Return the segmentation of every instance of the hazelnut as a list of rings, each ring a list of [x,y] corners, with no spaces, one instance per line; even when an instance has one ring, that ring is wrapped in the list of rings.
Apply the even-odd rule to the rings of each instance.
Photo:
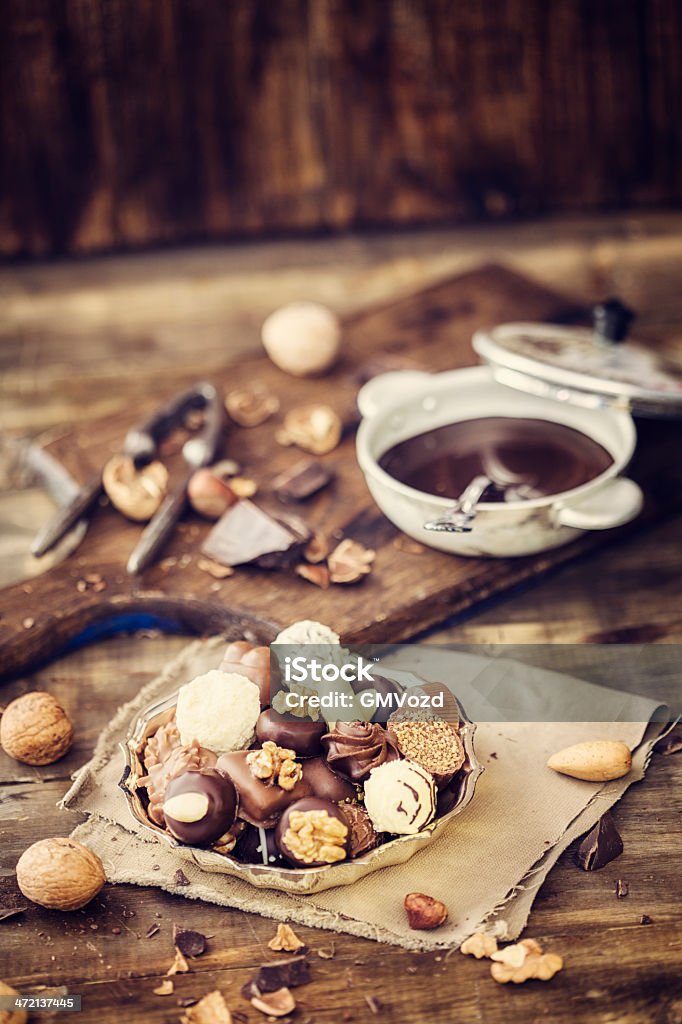
[[[161,504],[168,490],[168,473],[166,467],[160,461],[152,461],[138,470],[130,457],[118,454],[114,456],[105,464],[102,475],[103,486],[113,505],[124,515],[133,521],[144,522],[151,519]]]
[[[51,764],[67,753],[73,741],[73,726],[65,711],[54,697],[44,692],[30,692],[12,701],[6,709],[0,721],[0,744],[8,755],[26,764],[37,766]]]
[[[229,485],[207,468],[202,468],[195,471],[190,478],[187,491],[188,499],[195,512],[204,517],[211,520],[216,520],[222,516],[226,510],[236,503],[237,497]]]
[[[4,1010],[0,1009],[0,1024],[25,1024],[28,1018],[27,1010],[22,1009],[11,1010],[7,1009]],[[20,995],[16,990],[4,982],[0,981],[0,996],[11,996],[16,997]]]
[[[295,376],[309,376],[324,373],[337,358],[340,345],[340,327],[338,319],[333,312],[321,304],[310,302],[294,302],[281,307],[268,316],[263,325],[261,334],[264,347],[272,362],[284,371]]]
[[[106,879],[101,859],[85,846],[69,838],[48,838],[35,843],[24,852],[17,863],[16,872],[18,885],[23,895],[30,900],[46,908],[62,910],[77,910],[85,906],[102,888]]]
[[[302,449],[316,455],[322,455],[331,452],[340,443],[342,432],[342,421],[335,411],[327,405],[319,404],[310,404],[292,410],[285,416],[282,429],[276,433],[276,441],[285,445],[295,444]]]
[[[433,930],[444,924],[448,917],[448,910],[444,903],[432,897],[422,893],[409,893],[404,900],[404,906],[407,913],[409,926],[415,930]]]

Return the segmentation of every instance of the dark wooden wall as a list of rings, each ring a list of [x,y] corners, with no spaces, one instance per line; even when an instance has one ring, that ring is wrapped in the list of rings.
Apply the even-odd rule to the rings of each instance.
[[[674,204],[682,197],[682,147],[679,128],[682,97],[682,7],[679,0],[2,0],[0,7],[0,254],[37,256],[233,236],[537,214],[547,211]]]

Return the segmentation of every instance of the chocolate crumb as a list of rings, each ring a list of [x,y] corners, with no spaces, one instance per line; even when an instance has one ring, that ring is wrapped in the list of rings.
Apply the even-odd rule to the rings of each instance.
[[[494,751],[490,753],[490,758],[495,760],[499,757],[498,756],[497,752]]]
[[[575,856],[575,860],[578,866],[587,871],[599,870],[623,853],[623,843],[611,814],[607,811],[582,841]]]
[[[643,914],[640,918],[639,924],[644,925],[649,925],[654,923],[652,918],[648,914]]]
[[[160,870],[160,865],[156,864],[152,865],[152,871],[156,871]]]
[[[181,869],[177,869],[175,873],[174,880],[174,884],[178,886],[186,886],[191,884],[189,880]]]
[[[242,988],[241,992],[245,999],[249,1000],[260,995],[273,992],[283,988],[292,988],[307,984],[310,980],[310,967],[306,958],[299,955],[288,959],[261,965],[258,971]]]
[[[197,957],[204,953],[206,948],[206,936],[200,932],[188,929],[180,929],[175,926],[174,931],[174,943],[177,948],[184,956],[192,958]]]
[[[623,880],[618,879],[615,886],[615,893],[617,898],[621,899],[627,897],[629,893],[629,886],[627,882]]]

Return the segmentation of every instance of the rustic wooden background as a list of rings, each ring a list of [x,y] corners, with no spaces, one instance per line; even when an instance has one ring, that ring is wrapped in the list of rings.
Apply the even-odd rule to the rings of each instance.
[[[682,9],[676,0],[487,0],[483,3],[453,3],[448,0],[228,0],[3,0],[0,13],[0,256],[31,256],[82,253],[195,239],[507,217],[561,210],[620,208],[678,203],[682,197],[682,137],[674,115],[682,89]]]

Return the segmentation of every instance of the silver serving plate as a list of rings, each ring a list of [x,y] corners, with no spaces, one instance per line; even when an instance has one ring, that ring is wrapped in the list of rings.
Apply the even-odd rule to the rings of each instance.
[[[141,753],[148,737],[172,718],[178,692],[149,706],[135,718],[124,742],[120,744],[125,760],[125,768],[119,785],[126,797],[130,811],[137,825],[173,847],[181,860],[192,862],[204,870],[241,879],[258,888],[273,889],[294,894],[310,894],[338,886],[348,885],[384,867],[404,863],[445,831],[473,798],[477,779],[484,769],[475,756],[473,740],[476,726],[468,719],[458,700],[461,725],[460,731],[465,751],[465,761],[446,795],[446,807],[434,821],[417,834],[397,837],[353,860],[317,868],[299,869],[244,863],[229,855],[221,854],[213,850],[188,846],[178,842],[166,831],[152,822],[147,815],[146,790],[139,786],[139,779],[146,774],[141,759]]]

